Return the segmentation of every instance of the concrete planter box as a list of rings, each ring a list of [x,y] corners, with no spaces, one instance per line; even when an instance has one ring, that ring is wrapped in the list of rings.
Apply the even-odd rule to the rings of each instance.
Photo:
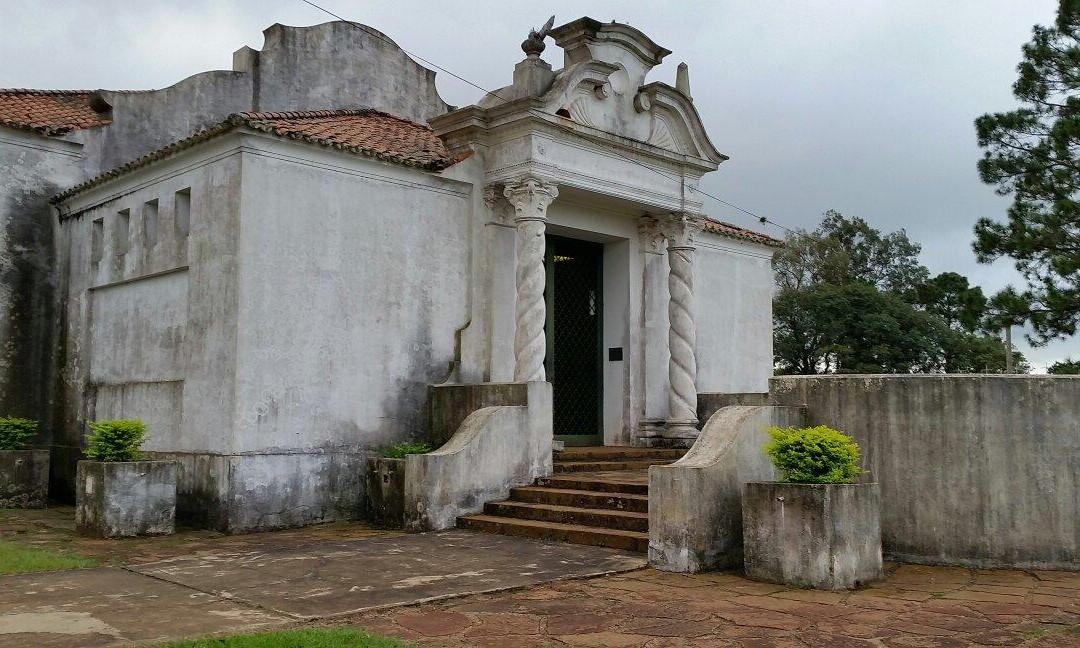
[[[390,528],[403,528],[404,521],[405,459],[376,457],[369,460],[368,487],[369,516],[375,525]]]
[[[48,494],[50,455],[48,450],[27,449],[23,450],[0,450],[0,508],[45,508],[47,504]]]
[[[744,562],[747,577],[755,580],[828,590],[850,589],[883,578],[880,521],[880,491],[877,483],[839,484],[803,484],[768,482],[745,483],[743,498]]]
[[[174,533],[177,485],[180,465],[175,461],[100,462],[92,461],[80,461],[77,468],[76,487],[76,522],[78,534],[111,538],[144,535],[165,535]]]

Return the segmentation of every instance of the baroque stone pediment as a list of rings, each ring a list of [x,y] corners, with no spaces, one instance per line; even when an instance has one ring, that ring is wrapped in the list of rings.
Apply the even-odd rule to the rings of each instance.
[[[557,72],[549,88],[539,98],[545,112],[558,115],[575,123],[652,145],[665,150],[718,163],[726,159],[711,142],[689,97],[670,85],[658,82],[646,83],[647,74],[668,53],[634,28],[616,23],[603,24],[589,19],[582,19],[552,30],[557,44],[564,48],[565,67]]]

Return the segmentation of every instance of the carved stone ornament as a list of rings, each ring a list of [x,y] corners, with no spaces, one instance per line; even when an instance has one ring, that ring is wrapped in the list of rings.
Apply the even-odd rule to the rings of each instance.
[[[659,220],[661,230],[668,243],[668,249],[688,248],[693,250],[696,235],[704,229],[704,217],[684,212],[666,215]]]
[[[644,216],[638,219],[638,229],[643,248],[646,253],[657,254],[662,254],[664,238],[660,229],[658,220],[650,216]]]
[[[522,50],[530,57],[539,57],[546,47],[544,40],[552,29],[555,17],[553,14],[544,25],[539,29],[535,29],[531,30],[527,38],[521,45]]]

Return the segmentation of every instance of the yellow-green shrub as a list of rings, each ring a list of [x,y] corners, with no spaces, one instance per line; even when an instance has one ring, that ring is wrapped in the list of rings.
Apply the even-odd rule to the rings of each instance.
[[[0,450],[18,450],[28,445],[36,437],[38,426],[37,421],[13,417],[1,417],[0,422]]]
[[[139,450],[145,438],[146,432],[146,426],[141,420],[133,419],[115,419],[89,423],[92,433],[87,436],[87,447],[85,453],[87,458],[94,461],[115,462],[127,462],[139,460]]]
[[[807,428],[786,428],[771,427],[768,431],[773,440],[764,447],[766,453],[783,476],[783,481],[798,483],[851,483],[862,471],[859,466],[860,454],[859,446],[846,434],[826,426]]]

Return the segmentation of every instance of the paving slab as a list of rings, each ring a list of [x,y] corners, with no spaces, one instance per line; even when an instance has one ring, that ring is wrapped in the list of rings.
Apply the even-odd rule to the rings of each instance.
[[[0,646],[17,646],[24,648],[43,646],[103,646],[136,641],[152,641],[217,632],[248,632],[290,622],[288,617],[117,568],[96,568],[0,577]]]
[[[131,570],[215,596],[252,605],[298,619],[326,618],[386,607],[517,588],[561,580],[630,571],[646,566],[643,555],[602,548],[454,530],[448,531],[255,550],[209,552],[132,566]]]

